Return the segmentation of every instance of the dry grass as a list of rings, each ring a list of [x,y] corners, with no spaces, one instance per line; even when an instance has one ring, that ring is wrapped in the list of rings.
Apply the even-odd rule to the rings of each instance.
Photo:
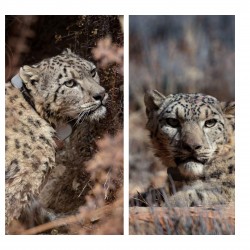
[[[130,208],[130,234],[139,234],[146,235],[144,234],[156,235],[154,234],[183,235],[191,234],[193,235],[224,234],[235,234],[235,209],[234,204],[230,204],[226,206],[203,207],[181,208],[166,208],[152,207],[148,208],[140,207],[134,207]]]

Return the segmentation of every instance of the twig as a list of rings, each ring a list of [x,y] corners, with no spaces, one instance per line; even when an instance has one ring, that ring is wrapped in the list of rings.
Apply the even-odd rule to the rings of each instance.
[[[28,229],[20,233],[23,235],[32,235],[41,233],[58,227],[67,225],[79,222],[84,220],[84,224],[90,223],[94,220],[91,218],[96,218],[101,219],[99,218],[105,217],[110,214],[116,209],[122,208],[123,207],[123,203],[122,199],[120,199],[111,205],[107,205],[103,207],[97,209],[93,211],[89,211],[87,215],[87,217],[85,213],[80,213],[76,215],[73,215],[62,218],[57,219],[53,221]]]

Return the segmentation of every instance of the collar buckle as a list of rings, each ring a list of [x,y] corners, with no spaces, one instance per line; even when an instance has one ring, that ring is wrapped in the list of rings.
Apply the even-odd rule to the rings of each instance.
[[[21,78],[20,78],[19,74],[16,74],[11,80],[12,85],[18,89],[21,89],[23,87],[23,83]]]

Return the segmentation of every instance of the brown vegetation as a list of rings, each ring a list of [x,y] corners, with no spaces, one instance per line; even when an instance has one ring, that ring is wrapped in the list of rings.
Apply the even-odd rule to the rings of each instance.
[[[176,234],[182,235],[189,234],[235,234],[235,209],[234,204],[231,204],[227,206],[203,207],[181,208],[166,208],[152,207],[148,208],[142,207],[134,207],[130,208],[130,234],[169,234],[167,235]]]

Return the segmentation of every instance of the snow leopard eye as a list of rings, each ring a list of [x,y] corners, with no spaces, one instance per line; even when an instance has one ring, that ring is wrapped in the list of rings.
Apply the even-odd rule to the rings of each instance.
[[[216,125],[217,121],[216,119],[209,119],[211,120],[207,120],[205,123],[205,127],[210,128]]]
[[[66,86],[70,88],[74,88],[73,87],[77,86],[77,82],[73,79],[70,80],[65,82],[64,81],[65,86]]]
[[[92,69],[90,72],[92,77],[95,77],[97,72],[96,69],[97,68]]]
[[[174,128],[180,127],[180,123],[178,119],[172,118],[167,118],[166,121],[168,125]]]

